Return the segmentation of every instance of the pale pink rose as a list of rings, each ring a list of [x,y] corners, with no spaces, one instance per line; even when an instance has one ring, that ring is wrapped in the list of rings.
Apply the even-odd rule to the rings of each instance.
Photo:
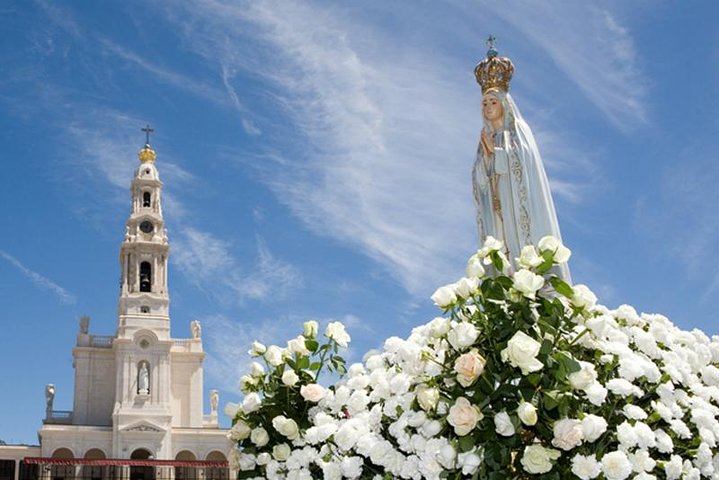
[[[304,399],[310,402],[319,402],[325,395],[325,389],[321,385],[315,384],[310,384],[300,387],[300,393]]]
[[[471,350],[471,351],[460,356],[455,360],[454,369],[457,374],[457,380],[462,386],[467,387],[473,383],[482,373],[486,364],[486,360],[480,355],[476,349]]]
[[[480,421],[483,417],[481,410],[477,407],[471,404],[467,398],[463,397],[459,397],[450,409],[447,418],[448,423],[454,427],[454,430],[457,435],[462,436],[466,435],[476,427],[478,421]]]

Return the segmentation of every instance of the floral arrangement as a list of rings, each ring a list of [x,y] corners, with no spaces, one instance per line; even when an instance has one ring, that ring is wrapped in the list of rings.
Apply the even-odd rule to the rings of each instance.
[[[352,365],[336,384],[325,389],[316,382],[323,367],[343,375],[346,367],[338,351],[351,340],[339,322],[328,324],[321,341],[316,322],[306,322],[304,332],[283,348],[253,344],[251,353],[265,364],[253,363],[251,374],[242,378],[243,402],[225,409],[234,419],[229,436],[236,444],[232,457],[241,478],[334,479],[560,479],[564,478],[626,480],[719,478],[719,337],[709,338],[701,331],[683,332],[661,315],[639,314],[626,304],[613,311],[597,304],[596,296],[584,285],[570,286],[553,273],[557,265],[567,261],[571,252],[553,237],[544,237],[537,246],[526,246],[513,264],[502,254],[503,244],[489,236],[483,247],[468,260],[465,278],[437,290],[431,298],[446,314],[414,329],[408,339],[388,338],[381,352],[368,352],[363,363]]]

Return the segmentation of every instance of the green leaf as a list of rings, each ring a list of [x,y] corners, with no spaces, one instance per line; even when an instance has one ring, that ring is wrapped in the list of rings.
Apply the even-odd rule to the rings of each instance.
[[[309,367],[310,370],[315,371],[319,370],[321,368],[322,364],[321,362],[313,362],[315,363],[311,363]]]
[[[313,353],[317,351],[319,347],[319,343],[315,340],[314,340],[309,339],[305,341],[305,346],[309,351]]]
[[[560,364],[567,374],[577,372],[581,370],[581,366],[579,362],[572,357],[569,353],[562,351],[557,351],[553,356]]]
[[[544,339],[541,345],[539,354],[542,355],[546,355],[550,353],[552,351],[553,347],[553,342],[549,339]]]
[[[459,438],[458,445],[459,451],[463,453],[471,450],[475,446],[475,442],[471,435],[466,435]]]
[[[554,391],[550,391],[544,393],[542,397],[544,406],[547,410],[552,410],[556,408],[559,404],[556,398],[558,392]]]
[[[542,373],[531,373],[525,377],[530,384],[534,386],[538,386],[541,381],[542,377]]]
[[[557,292],[568,298],[573,298],[573,290],[571,286],[558,277],[555,276],[550,279],[551,284]]]
[[[302,356],[298,359],[297,364],[297,369],[307,369],[311,366],[310,365],[309,357],[305,356]]]
[[[492,251],[490,254],[490,258],[495,268],[500,272],[502,272],[504,265],[503,261],[498,254],[497,251]]]

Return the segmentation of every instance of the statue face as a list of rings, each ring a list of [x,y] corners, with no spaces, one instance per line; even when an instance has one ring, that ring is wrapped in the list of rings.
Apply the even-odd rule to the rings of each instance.
[[[487,94],[483,97],[482,104],[482,109],[484,117],[487,121],[491,123],[495,123],[502,120],[504,115],[502,104],[498,98],[491,94]]]

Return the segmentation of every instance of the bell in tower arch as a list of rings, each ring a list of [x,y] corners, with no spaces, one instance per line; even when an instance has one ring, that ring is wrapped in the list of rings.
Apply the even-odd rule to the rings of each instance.
[[[150,263],[145,261],[140,264],[140,270],[139,274],[140,284],[140,292],[151,292],[152,278],[152,268]]]

